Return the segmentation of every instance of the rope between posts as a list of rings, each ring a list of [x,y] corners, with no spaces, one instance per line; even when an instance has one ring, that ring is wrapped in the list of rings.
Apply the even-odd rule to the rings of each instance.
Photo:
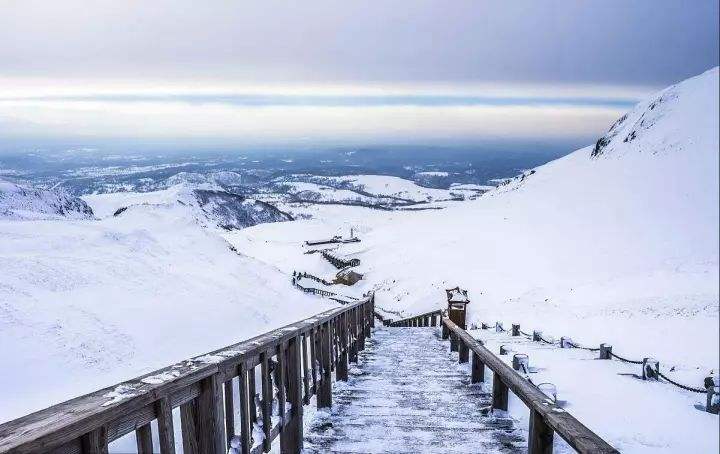
[[[698,393],[708,393],[707,389],[703,388],[696,388],[676,382],[660,372],[661,371],[657,371],[658,376],[662,378],[667,382],[675,386],[688,391]],[[628,359],[618,355],[610,351],[609,355],[623,362],[640,365],[644,363],[642,360],[638,361]],[[593,352],[601,351],[601,348],[594,348],[586,347],[570,342],[565,343],[571,347]],[[552,342],[545,339],[541,336],[538,338],[543,342],[550,345],[557,344],[557,342]],[[518,330],[520,334],[524,335],[529,339],[533,337],[533,336],[520,330]],[[501,332],[507,332],[500,324],[495,326],[500,329]],[[526,375],[528,373],[524,363],[521,366]],[[485,325],[489,327],[489,323]]]
[[[572,348],[576,348],[584,350],[591,351],[595,352],[600,351],[600,348],[596,348],[584,347],[574,343],[570,342],[566,342],[566,344],[571,346]]]
[[[624,358],[612,352],[609,352],[610,355],[624,362],[630,363],[633,364],[643,364],[643,361],[635,361]]]
[[[707,389],[696,388],[681,384],[674,381],[669,378],[660,372],[658,371],[658,375],[671,384],[683,389],[689,391],[697,393],[707,393]]]

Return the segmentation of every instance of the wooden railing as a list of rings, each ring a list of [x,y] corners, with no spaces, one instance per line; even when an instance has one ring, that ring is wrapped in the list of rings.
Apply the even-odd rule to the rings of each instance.
[[[451,350],[458,351],[460,363],[467,363],[472,353],[471,376],[471,383],[485,382],[485,366],[493,371],[492,409],[508,410],[508,394],[510,390],[530,408],[529,445],[528,451],[533,454],[551,453],[553,448],[553,438],[556,431],[572,448],[581,453],[618,453],[618,451],[560,407],[533,384],[483,346],[482,342],[473,337],[446,317],[442,317],[442,338],[451,340]]]
[[[352,267],[360,265],[360,260],[356,258],[352,258],[347,260],[335,256],[323,250],[322,256],[335,267],[338,269],[346,268],[352,266]]]
[[[217,454],[227,452],[231,442],[239,443],[242,454],[269,452],[273,440],[279,437],[281,453],[300,453],[303,443],[303,404],[309,404],[311,396],[316,395],[318,408],[328,407],[332,404],[331,383],[333,370],[337,380],[348,380],[348,362],[357,361],[358,351],[362,350],[374,324],[374,296],[326,312],[239,343],[153,372],[138,378],[79,397],[0,425],[0,453],[58,453],[99,454],[108,452],[108,443],[135,430],[139,454],[152,453],[151,421],[157,420],[161,454],[173,454],[175,450],[173,408],[179,407],[183,451],[187,454]],[[252,436],[254,423],[261,428],[263,436],[254,440]],[[238,387],[239,402],[234,401],[234,387]],[[235,433],[237,414],[239,418],[240,433]],[[273,420],[273,403],[280,414]],[[257,389],[258,376],[261,387]]]
[[[419,327],[438,326],[442,313],[440,310],[433,311],[417,315],[403,319],[391,322],[388,326],[395,327]]]

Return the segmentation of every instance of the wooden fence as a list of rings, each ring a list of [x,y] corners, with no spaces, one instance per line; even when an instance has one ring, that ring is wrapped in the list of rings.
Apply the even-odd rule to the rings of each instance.
[[[322,256],[336,268],[339,269],[343,269],[349,267],[354,267],[360,265],[360,260],[356,258],[352,258],[348,260],[343,259],[335,256],[327,252],[323,251]]]
[[[157,420],[161,454],[175,454],[175,432],[172,410],[179,406],[183,452],[190,454],[218,454],[227,452],[234,437],[243,454],[269,452],[273,440],[279,437],[281,453],[300,453],[303,443],[303,404],[309,404],[311,396],[316,395],[318,408],[332,406],[331,382],[333,370],[338,380],[348,380],[348,362],[357,361],[358,351],[362,350],[374,324],[374,298],[372,294],[363,300],[326,311],[315,316],[222,349],[156,371],[135,379],[79,397],[0,425],[0,453],[107,454],[109,443],[134,430],[139,454],[152,453],[151,421]],[[252,437],[254,423],[264,432],[260,440]],[[273,420],[273,403],[281,414]],[[239,402],[234,401],[234,387],[238,387]],[[235,434],[236,414],[240,431]],[[259,377],[259,393],[256,385]]]
[[[389,326],[404,327],[441,326],[443,339],[450,339],[452,351],[458,351],[459,363],[468,363],[472,358],[471,369],[471,383],[485,382],[485,367],[489,368],[493,373],[492,398],[492,409],[507,411],[508,405],[509,391],[511,391],[527,405],[531,412],[530,417],[528,452],[532,454],[552,453],[554,433],[558,433],[577,452],[591,454],[619,453],[618,451],[567,412],[559,407],[532,383],[483,346],[481,341],[473,338],[470,334],[443,315],[441,311],[433,311],[393,322]]]

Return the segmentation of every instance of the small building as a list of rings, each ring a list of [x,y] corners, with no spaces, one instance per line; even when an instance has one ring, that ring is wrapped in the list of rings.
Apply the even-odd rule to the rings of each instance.
[[[350,267],[346,267],[341,270],[336,274],[335,283],[340,283],[346,285],[353,285],[362,279],[364,275],[355,271]]]

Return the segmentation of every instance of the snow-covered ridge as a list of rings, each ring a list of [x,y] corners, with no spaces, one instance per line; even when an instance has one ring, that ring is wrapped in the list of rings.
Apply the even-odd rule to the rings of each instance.
[[[718,143],[718,66],[702,74],[667,88],[638,105],[615,122],[607,133],[597,141],[591,155],[595,157],[604,156],[612,156],[622,152],[642,152],[655,154],[670,151],[682,152],[701,151],[708,149],[717,151]]]
[[[240,229],[267,222],[278,222],[292,220],[292,216],[265,202],[222,190],[215,185],[204,184],[196,185],[181,183],[164,190],[145,193],[128,192],[85,196],[84,198],[96,211],[99,217],[120,216],[130,210],[147,210],[151,207],[180,207],[187,212],[189,218],[194,218],[200,225],[218,227],[227,230]]]
[[[60,219],[64,218],[75,219],[93,219],[93,211],[82,199],[72,196],[59,189],[48,190],[34,188],[0,179],[0,219],[26,220],[33,219]]]

